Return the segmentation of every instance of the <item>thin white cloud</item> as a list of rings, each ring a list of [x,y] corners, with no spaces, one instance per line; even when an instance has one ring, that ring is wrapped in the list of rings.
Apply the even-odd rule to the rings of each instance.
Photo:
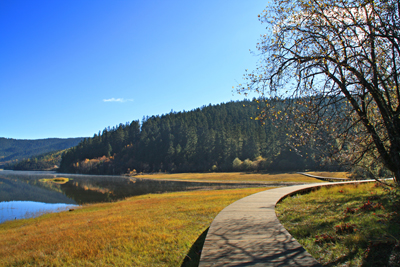
[[[103,99],[103,102],[119,102],[123,103],[124,102],[133,101],[133,99],[116,98],[111,98],[109,99]]]

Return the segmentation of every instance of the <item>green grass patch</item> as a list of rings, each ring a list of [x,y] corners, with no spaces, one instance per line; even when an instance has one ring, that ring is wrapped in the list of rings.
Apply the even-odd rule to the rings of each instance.
[[[369,183],[365,184],[328,187],[324,187],[308,194],[291,196],[286,198],[277,205],[276,210],[277,215],[282,224],[305,249],[324,266],[400,266],[400,215],[400,202],[395,190],[384,189],[379,183]]]
[[[155,179],[178,180],[194,181],[213,182],[248,182],[277,183],[311,183],[322,182],[320,180],[306,176],[296,173],[278,173],[274,174],[254,173],[236,172],[224,173],[182,173],[168,174],[164,173],[148,174],[144,174],[135,176],[136,178]]]
[[[235,201],[248,195],[262,191],[267,188],[249,188],[239,189],[181,192],[137,196],[113,203],[106,203],[89,205],[70,211],[48,214],[36,218],[11,221],[0,224],[0,266],[180,266],[185,259],[185,266],[195,266],[198,261],[199,249],[194,243],[209,226],[216,215],[225,207]]]

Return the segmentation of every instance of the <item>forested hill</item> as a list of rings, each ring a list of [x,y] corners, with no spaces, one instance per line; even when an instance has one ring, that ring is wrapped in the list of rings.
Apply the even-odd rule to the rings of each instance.
[[[175,112],[165,115],[148,117],[141,123],[134,121],[129,124],[121,124],[111,129],[107,128],[90,138],[85,139],[77,146],[68,150],[63,155],[59,170],[62,172],[104,174],[117,174],[133,172],[156,172],[160,171],[175,172],[231,171],[236,170],[257,170],[261,169],[271,171],[286,170],[303,170],[307,168],[317,168],[321,162],[315,162],[312,157],[304,158],[291,151],[283,145],[286,135],[270,125],[260,126],[258,122],[250,119],[255,116],[257,110],[256,105],[252,106],[252,101],[242,101],[223,104],[205,106],[189,112]]]
[[[0,137],[0,167],[7,163],[17,160],[26,159],[38,155],[43,154],[54,151],[63,150],[75,146],[85,138],[66,138],[68,139],[55,138],[28,140],[16,139],[4,138]]]

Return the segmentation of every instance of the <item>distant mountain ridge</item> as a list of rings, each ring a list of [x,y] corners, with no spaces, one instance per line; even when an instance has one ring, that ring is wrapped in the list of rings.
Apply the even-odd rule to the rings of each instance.
[[[10,163],[16,160],[26,159],[35,156],[47,153],[49,152],[62,150],[73,147],[77,145],[84,139],[83,137],[75,138],[53,138],[30,140],[20,139],[16,139],[0,137],[0,167],[4,166],[6,163]]]

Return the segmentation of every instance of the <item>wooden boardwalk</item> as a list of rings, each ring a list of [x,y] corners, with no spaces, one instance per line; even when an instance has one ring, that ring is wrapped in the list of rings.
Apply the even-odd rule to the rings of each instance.
[[[209,229],[203,248],[199,267],[218,266],[300,266],[321,266],[288,232],[280,223],[275,214],[275,206],[278,201],[284,197],[299,191],[308,190],[315,187],[328,186],[355,182],[339,182],[337,183],[322,183],[284,187],[263,191],[244,198],[237,201],[225,208],[216,216]],[[372,182],[370,181],[357,181],[360,182]]]

